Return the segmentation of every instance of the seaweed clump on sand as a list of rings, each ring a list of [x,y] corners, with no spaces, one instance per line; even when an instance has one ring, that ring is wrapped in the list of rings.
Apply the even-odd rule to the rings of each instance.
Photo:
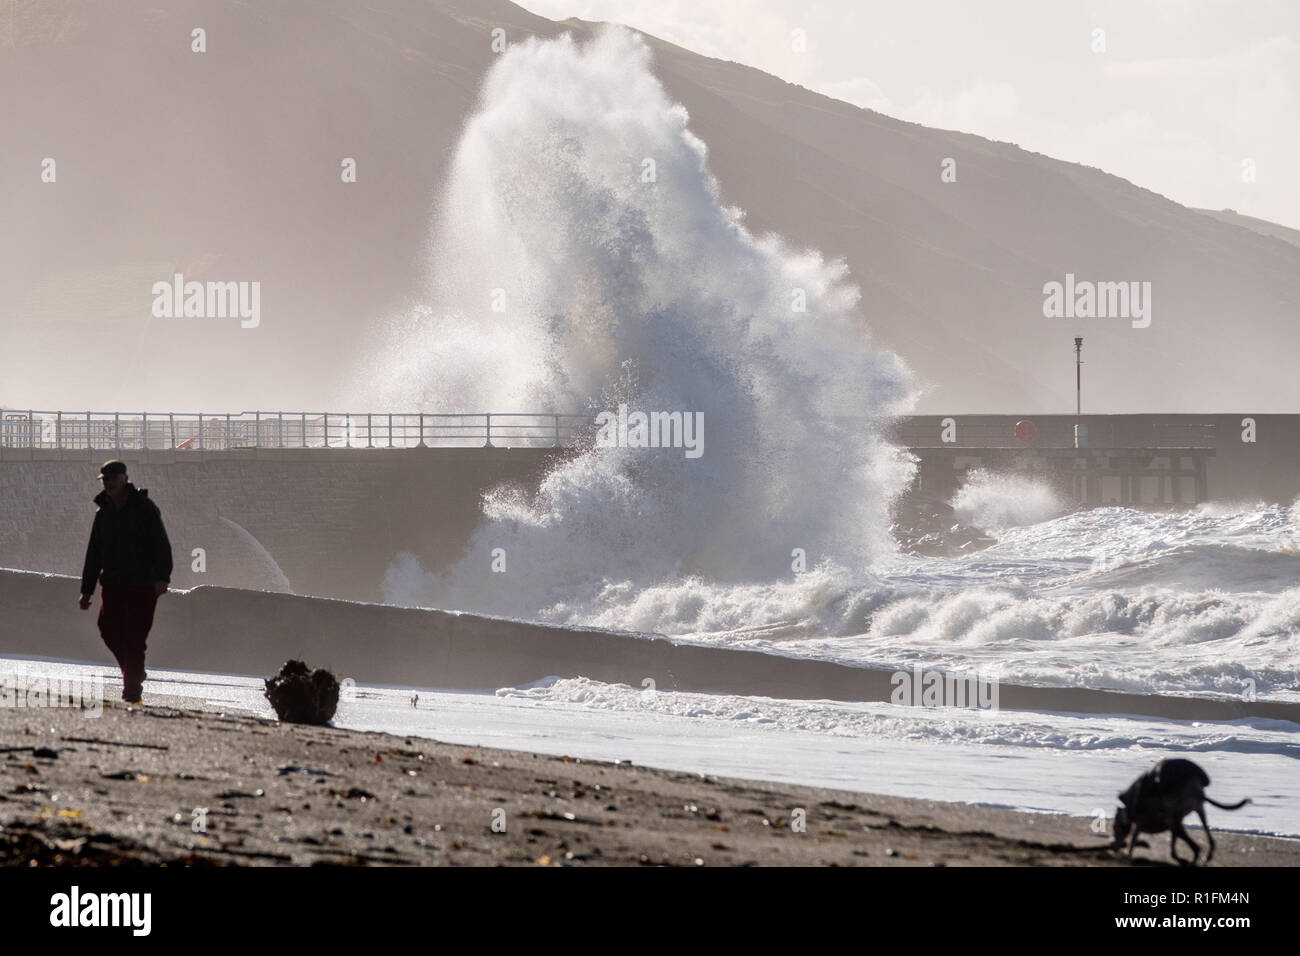
[[[301,660],[289,660],[284,663],[276,676],[265,681],[266,695],[281,721],[318,725],[327,724],[335,714],[339,697],[340,685],[336,677],[326,669],[311,669]]]

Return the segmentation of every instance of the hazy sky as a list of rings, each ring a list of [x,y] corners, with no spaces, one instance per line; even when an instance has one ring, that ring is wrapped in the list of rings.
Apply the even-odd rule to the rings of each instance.
[[[745,63],[812,89],[900,118],[1012,142],[1053,157],[1099,167],[1190,206],[1236,211],[1300,228],[1300,3],[1295,0],[1017,0],[972,3],[962,0],[517,0],[534,12],[556,20],[569,17],[622,22],[703,54]],[[807,48],[796,51],[796,30],[802,30]],[[1094,52],[1099,30],[1104,31],[1104,52]]]

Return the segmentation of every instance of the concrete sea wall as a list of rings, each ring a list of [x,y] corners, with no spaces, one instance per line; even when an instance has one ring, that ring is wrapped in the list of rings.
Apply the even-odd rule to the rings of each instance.
[[[649,677],[659,689],[807,699],[888,701],[895,686],[889,671],[740,650],[680,644],[658,637],[589,629],[564,628],[437,610],[409,609],[229,588],[202,587],[186,592],[171,592],[160,599],[146,659],[149,667],[270,676],[288,658],[297,657],[363,683],[481,689],[523,685],[548,676],[581,677],[640,688]],[[95,628],[94,609],[80,612],[73,578],[0,570],[0,656],[21,655],[103,662],[110,673],[117,671]],[[1252,717],[1300,721],[1300,704],[1115,693],[1079,688],[1041,688],[1001,684],[997,701],[1000,708],[1100,713],[1137,713],[1180,719],[1227,720]]]
[[[294,593],[367,601],[381,601],[384,575],[398,551],[414,552],[425,569],[440,571],[458,560],[479,520],[482,494],[505,484],[531,493],[551,463],[568,453],[564,449],[491,447],[384,449],[342,448],[136,451],[96,450],[65,451],[0,447],[0,566],[79,575],[97,491],[96,466],[108,457],[124,457],[137,486],[146,487],[164,514],[177,564],[172,584],[183,589],[203,585],[282,590],[285,578]],[[925,494],[946,500],[971,468],[1015,469],[1094,467],[1136,469],[1123,477],[1101,477],[1087,484],[1089,503],[1225,500],[1293,501],[1300,492],[1300,415],[1212,415],[1030,416],[913,416],[893,423],[893,437],[920,457],[920,485]],[[1076,422],[1087,426],[1094,461],[1067,461]],[[1193,456],[1170,453],[1179,445],[1191,446],[1204,471],[1197,479],[1171,473]],[[1038,432],[1031,442],[1017,440],[1013,429],[1021,417],[1030,417]]]
[[[559,452],[550,449],[446,448],[397,450],[330,449],[233,451],[222,453],[120,453],[136,486],[146,488],[163,513],[176,564],[172,582],[178,588],[212,585],[272,589],[280,579],[268,561],[273,561],[295,592],[377,602],[385,571],[398,551],[414,552],[428,570],[441,570],[457,560],[479,519],[481,495],[502,484],[533,487]],[[32,458],[0,460],[0,566],[80,575],[99,486],[96,466],[116,452],[103,450],[92,456],[36,452]],[[203,570],[198,570],[195,549],[201,549]]]

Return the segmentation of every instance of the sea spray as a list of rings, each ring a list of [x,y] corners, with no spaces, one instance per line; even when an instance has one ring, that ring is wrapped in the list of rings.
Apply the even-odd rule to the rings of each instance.
[[[411,554],[398,555],[384,584],[387,600],[579,622],[636,605],[647,628],[657,623],[637,596],[650,587],[665,595],[693,581],[695,610],[664,607],[668,619],[699,616],[739,585],[800,589],[792,553],[822,576],[806,584],[824,597],[826,575],[840,582],[836,594],[848,597],[874,558],[889,550],[887,506],[910,478],[911,463],[880,438],[878,420],[906,409],[913,395],[908,372],[897,356],[871,347],[865,318],[844,264],[747,231],[740,211],[724,207],[684,108],[670,100],[652,73],[650,51],[638,35],[611,28],[583,47],[570,38],[513,44],[487,76],[478,110],[466,124],[432,241],[430,303],[393,323],[389,344],[369,365],[360,404],[443,409],[602,413],[626,404],[637,409],[698,415],[708,423],[708,446],[698,458],[638,447],[597,447],[590,435],[578,455],[550,470],[531,499],[510,488],[484,496],[484,520],[459,563],[441,575],[426,573]],[[778,604],[798,607],[789,592]]]
[[[1289,544],[1298,526],[1294,509],[1274,506],[1150,513],[1104,507],[1052,519],[1042,509],[1003,523],[996,544],[977,553],[937,559],[887,553],[882,512],[908,471],[863,419],[906,402],[907,376],[894,358],[871,350],[843,267],[747,233],[737,212],[723,209],[685,115],[657,87],[640,43],[617,35],[581,50],[570,41],[519,44],[499,60],[461,145],[432,246],[430,299],[398,320],[350,407],[417,406],[429,411],[600,411],[628,409],[702,412],[708,439],[697,460],[656,448],[590,448],[549,473],[534,495],[510,488],[486,495],[484,520],[460,560],[442,575],[430,574],[412,553],[396,557],[384,583],[391,602],[477,609],[559,622],[669,633],[702,642],[854,664],[954,669],[1001,666],[1002,680],[1147,692],[1300,695],[1300,594]],[[807,290],[807,313],[791,311],[791,287]],[[655,158],[656,181],[642,182],[643,159]],[[1006,493],[989,493],[983,505],[1007,501]],[[629,686],[646,676],[630,664]]]
[[[260,589],[290,594],[294,593],[291,583],[279,564],[261,542],[243,527],[225,516],[220,516],[222,522],[229,526],[241,540],[247,545],[260,572]]]
[[[989,531],[1039,523],[1060,515],[1067,509],[1059,495],[1045,482],[1023,475],[990,473],[984,470],[977,470],[970,473],[952,501],[955,516],[962,522]]]

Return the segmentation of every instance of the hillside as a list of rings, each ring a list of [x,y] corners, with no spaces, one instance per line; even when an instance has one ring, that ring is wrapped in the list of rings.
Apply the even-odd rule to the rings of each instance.
[[[491,29],[501,26],[510,40],[594,30],[591,24],[550,22],[500,0],[193,2],[168,5],[0,2],[0,207],[6,226],[0,233],[0,406],[190,410],[320,408],[340,401],[338,386],[376,321],[421,297],[430,220],[457,137],[492,62]],[[846,259],[863,293],[861,311],[879,343],[900,352],[928,388],[919,412],[1066,412],[1074,408],[1073,335],[1085,336],[1085,411],[1295,411],[1297,391],[1282,366],[1300,346],[1300,247],[1176,203],[1109,174],[976,137],[902,122],[822,96],[742,65],[717,61],[651,39],[661,82],[687,107],[726,202],[744,208],[749,226]],[[152,318],[150,284],[175,272],[206,279],[257,279],[263,285],[261,327]],[[1152,282],[1151,327],[1134,329],[1126,318],[1047,319],[1042,286],[1069,273],[1083,280]],[[356,158],[358,182],[340,184],[340,161]],[[205,28],[207,53],[191,53],[190,33]],[[57,160],[57,183],[41,182],[41,161]],[[956,160],[957,182],[940,182],[940,163]]]

